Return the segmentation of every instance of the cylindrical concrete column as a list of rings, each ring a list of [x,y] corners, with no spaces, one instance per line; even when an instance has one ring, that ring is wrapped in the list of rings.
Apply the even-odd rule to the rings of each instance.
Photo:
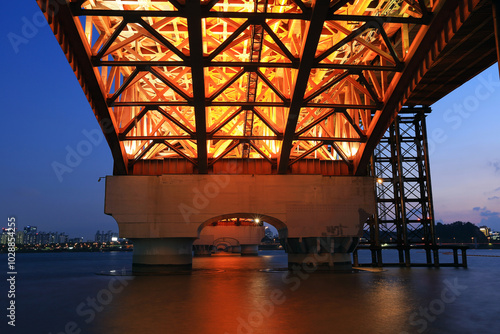
[[[232,253],[241,253],[241,249],[242,249],[240,245],[236,246],[231,246],[230,251]]]
[[[244,256],[258,256],[258,245],[256,244],[247,244],[245,245],[241,245],[241,255]]]
[[[138,272],[153,272],[166,271],[189,270],[192,268],[192,249],[195,238],[137,238],[132,240],[134,245],[133,258],[133,271]]]
[[[212,245],[194,245],[193,248],[193,255],[202,257],[203,256],[211,256],[213,247]]]

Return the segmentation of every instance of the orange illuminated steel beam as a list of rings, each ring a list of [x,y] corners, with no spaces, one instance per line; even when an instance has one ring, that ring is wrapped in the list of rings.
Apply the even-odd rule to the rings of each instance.
[[[195,112],[196,134],[198,169],[199,173],[208,173],[207,139],[206,122],[205,97],[205,87],[203,61],[202,28],[200,17],[201,17],[201,6],[199,0],[187,0],[186,5],[190,9],[186,11],[189,35],[190,56],[194,106]]]
[[[424,75],[432,66],[437,59],[439,54],[469,16],[479,4],[480,0],[459,0],[455,1],[437,1],[432,11],[436,13],[429,26],[424,26],[415,37],[415,41],[409,49],[408,56],[409,60],[403,72],[396,74],[387,90],[383,109],[376,114],[367,133],[368,141],[360,146],[359,153],[355,160],[355,175],[365,175],[374,149],[397,114],[405,104],[412,91],[418,84]]]
[[[83,43],[80,37],[84,34],[78,20],[73,18],[69,9],[63,1],[37,0],[37,3],[42,11],[64,52],[93,110],[97,120],[102,130],[110,148],[114,161],[113,173],[116,175],[127,174],[127,169],[128,159],[123,144],[119,139],[116,119],[106,103],[104,90],[98,78],[99,76],[98,72],[92,65],[90,61],[91,52],[87,44]]]
[[[296,83],[293,89],[292,97],[282,146],[280,159],[278,163],[278,172],[283,174],[287,172],[289,165],[290,155],[296,130],[299,114],[301,109],[311,70],[314,60],[317,48],[330,5],[329,0],[317,0],[313,1],[311,18],[306,29],[305,40],[303,44],[300,56],[300,63],[297,76]],[[309,150],[305,153],[313,152],[315,150]],[[303,154],[301,157],[307,156],[309,154]]]
[[[306,159],[346,165],[350,174],[363,170],[366,154],[393,111],[386,105],[403,68],[412,62],[407,51],[416,49],[423,27],[431,16],[424,0],[398,2],[385,0],[336,1],[316,0],[311,3],[298,0],[154,0],[129,1],[111,0],[76,0],[66,4],[59,0],[38,0],[63,48],[73,68],[102,127],[113,153],[116,174],[132,173],[136,162],[158,160],[187,160],[197,173],[209,173],[226,159],[261,160],[273,167],[272,173],[288,173]],[[105,129],[102,121],[108,119],[113,131]],[[48,3],[57,10],[47,11]],[[345,168],[334,168],[344,174]]]

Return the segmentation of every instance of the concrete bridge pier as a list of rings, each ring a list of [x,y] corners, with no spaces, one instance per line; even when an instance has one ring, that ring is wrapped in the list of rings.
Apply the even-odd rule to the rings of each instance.
[[[352,268],[350,256],[363,232],[363,225],[375,211],[374,179],[369,177],[324,177],[319,175],[226,175],[215,175],[112,176],[106,178],[106,190],[105,213],[113,216],[119,225],[120,236],[134,241],[133,271],[144,271],[189,269],[192,265],[193,241],[197,245],[216,245],[223,244],[233,247],[231,251],[246,254],[256,254],[258,244],[264,235],[263,227],[257,222],[268,222],[277,228],[285,249],[288,253],[290,266],[298,265],[315,269],[344,270]],[[257,226],[219,226],[217,222],[234,218],[252,220]]]
[[[230,252],[234,254],[238,254],[241,253],[241,247],[240,245],[236,245],[234,246],[230,246]]]
[[[287,238],[284,243],[284,247],[288,254],[288,268],[294,270],[303,269],[307,271],[325,270],[328,271],[347,271],[352,270],[351,254],[359,242],[359,238],[355,237],[305,237],[303,238]]]
[[[198,245],[194,244],[193,247],[193,256],[211,256],[212,252],[214,249],[215,248],[211,245]]]
[[[132,271],[139,272],[166,271],[190,270],[192,267],[192,249],[195,238],[138,238],[132,239],[134,246]]]
[[[258,245],[256,244],[243,244],[239,247],[241,247],[241,255],[244,256],[258,256]]]

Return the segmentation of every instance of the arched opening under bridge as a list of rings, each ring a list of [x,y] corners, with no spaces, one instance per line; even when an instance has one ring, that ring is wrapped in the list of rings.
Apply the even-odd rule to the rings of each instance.
[[[199,238],[193,242],[194,256],[208,256],[222,251],[234,253],[239,253],[242,255],[258,255],[258,249],[261,242],[265,235],[265,229],[264,222],[276,228],[281,239],[286,239],[288,233],[286,224],[282,221],[274,217],[268,215],[255,213],[234,213],[221,215],[208,219],[199,226],[198,231]],[[228,243],[227,246],[223,246],[226,240],[236,240],[238,245]]]

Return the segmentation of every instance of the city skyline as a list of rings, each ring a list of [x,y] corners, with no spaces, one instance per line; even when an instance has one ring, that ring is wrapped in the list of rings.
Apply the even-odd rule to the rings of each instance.
[[[104,183],[101,178],[112,173],[113,163],[109,148],[104,140],[92,111],[65,57],[47,24],[40,20],[41,13],[35,2],[25,0],[8,4],[1,23],[2,59],[6,66],[3,73],[7,79],[2,80],[3,115],[9,127],[1,133],[2,144],[1,153],[6,159],[1,168],[2,176],[1,212],[4,226],[8,217],[15,216],[19,226],[34,225],[50,226],[49,230],[63,230],[70,234],[91,238],[95,230],[117,230],[117,225],[113,218],[104,214]],[[495,230],[500,230],[500,134],[495,128],[500,122],[500,113],[494,111],[500,103],[498,68],[496,64],[430,107],[434,110],[427,118],[431,171],[436,221],[451,223],[455,221],[469,221],[479,226],[486,225]]]
[[[82,236],[68,234],[64,231],[61,232],[57,231],[49,231],[39,230],[37,226],[28,225],[23,227],[16,227],[14,231],[10,228],[6,227],[0,227],[0,244],[6,244],[8,235],[13,232],[16,238],[16,244],[27,244],[32,245],[36,244],[59,243],[64,243],[96,242],[105,242],[114,241],[114,239],[118,240],[118,234],[115,229],[106,231],[98,229],[93,238],[88,238],[86,239]]]

